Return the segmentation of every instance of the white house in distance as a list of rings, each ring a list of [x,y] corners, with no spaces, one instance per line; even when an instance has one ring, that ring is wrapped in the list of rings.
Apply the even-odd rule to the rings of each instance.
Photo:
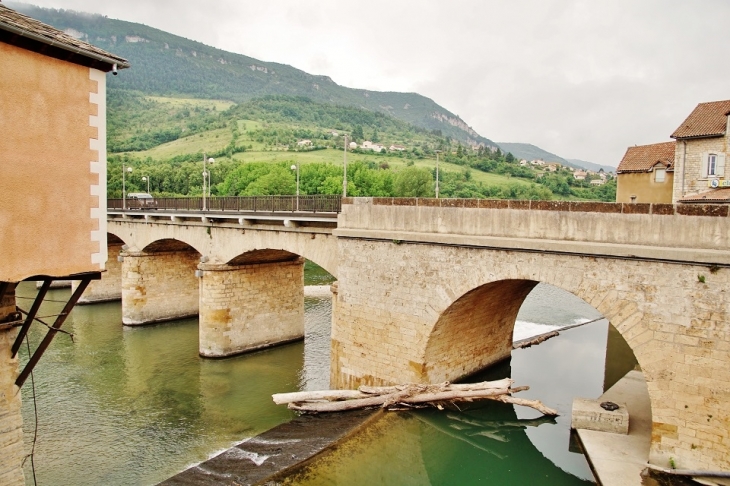
[[[297,144],[298,147],[307,147],[312,146],[312,144],[311,140],[305,139],[298,141]]]
[[[401,145],[393,144],[392,144],[389,148],[390,151],[403,151],[407,148]]]
[[[380,152],[386,148],[382,145],[381,145],[367,140],[362,143],[361,148],[365,150],[371,150],[379,153]]]

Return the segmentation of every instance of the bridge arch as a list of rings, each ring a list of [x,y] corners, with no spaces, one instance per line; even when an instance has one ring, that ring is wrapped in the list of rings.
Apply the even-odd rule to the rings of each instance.
[[[538,283],[550,284],[574,295],[592,306],[604,316],[623,337],[641,366],[646,359],[642,351],[646,333],[653,334],[646,325],[643,313],[639,309],[639,303],[621,297],[612,284],[602,288],[580,285],[571,288],[560,277],[554,280],[508,279],[489,282],[476,287],[455,298],[438,317],[430,330],[424,351],[423,371],[425,380],[432,383],[458,379],[483,369],[509,356],[512,348],[514,327],[519,310],[526,298]]]

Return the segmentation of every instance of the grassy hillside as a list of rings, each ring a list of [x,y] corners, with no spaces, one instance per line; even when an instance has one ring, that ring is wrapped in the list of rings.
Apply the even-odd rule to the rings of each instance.
[[[203,98],[239,103],[267,95],[303,96],[319,102],[356,107],[388,115],[427,130],[432,130],[466,144],[496,145],[473,130],[459,117],[430,99],[415,93],[381,92],[349,88],[338,85],[327,76],[315,76],[287,65],[262,61],[243,55],[221,50],[144,25],[107,18],[100,15],[42,8],[8,1],[10,7],[67,32],[76,37],[128,59],[133,67],[109,79],[109,88],[139,91],[148,95]]]

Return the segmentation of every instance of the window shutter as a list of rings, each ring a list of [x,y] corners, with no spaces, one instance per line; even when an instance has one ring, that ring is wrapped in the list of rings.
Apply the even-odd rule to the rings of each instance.
[[[720,177],[724,178],[725,176],[725,162],[726,154],[722,153],[717,155],[717,169],[716,174]]]
[[[704,179],[708,177],[708,154],[709,153],[705,152],[701,154],[701,164],[700,179]]]

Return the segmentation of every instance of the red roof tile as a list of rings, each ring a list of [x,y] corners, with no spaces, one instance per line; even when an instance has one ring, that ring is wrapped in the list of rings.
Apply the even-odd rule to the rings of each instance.
[[[693,195],[686,196],[679,200],[679,202],[730,202],[730,187],[728,188],[723,188],[713,189],[709,191]]]
[[[700,103],[680,126],[674,132],[670,137],[679,139],[682,138],[705,137],[723,136],[726,132],[727,122],[727,116],[730,111],[730,100],[712,102]]]
[[[674,163],[676,142],[672,141],[648,145],[629,147],[626,152],[617,169],[617,173],[634,172],[649,172],[658,161],[668,168],[673,168]]]

